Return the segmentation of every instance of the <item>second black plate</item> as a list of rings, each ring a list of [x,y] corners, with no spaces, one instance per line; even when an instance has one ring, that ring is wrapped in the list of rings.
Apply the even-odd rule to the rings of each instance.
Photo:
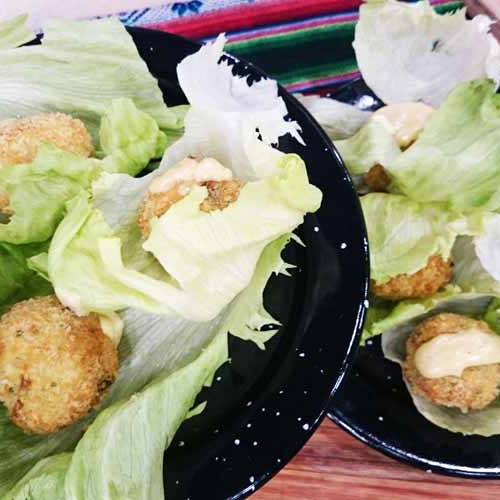
[[[377,338],[359,349],[355,363],[349,377],[334,397],[329,408],[329,417],[347,431],[362,441],[385,454],[425,469],[446,474],[467,477],[483,477],[500,478],[500,437],[463,436],[438,427],[426,420],[415,408],[402,380],[400,367],[384,358],[380,345],[380,339]],[[381,106],[381,102],[359,78],[330,97],[353,104],[362,109],[373,110]]]

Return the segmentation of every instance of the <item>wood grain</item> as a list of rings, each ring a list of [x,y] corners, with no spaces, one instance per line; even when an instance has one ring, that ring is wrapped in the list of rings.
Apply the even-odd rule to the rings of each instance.
[[[252,496],[252,500],[327,500],[331,499],[350,500],[484,500],[497,500],[500,495],[500,480],[479,480],[455,478],[429,473],[389,458],[368,447],[346,433],[326,418],[320,427],[301,451],[283,470],[261,489]]]

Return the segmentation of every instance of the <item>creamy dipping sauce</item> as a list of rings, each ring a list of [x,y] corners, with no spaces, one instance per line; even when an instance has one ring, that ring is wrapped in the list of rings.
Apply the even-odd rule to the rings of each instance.
[[[387,105],[374,112],[371,119],[384,123],[391,131],[398,144],[401,148],[405,148],[415,141],[426,123],[435,110],[431,107],[422,103],[412,102],[402,103]]]
[[[453,334],[442,334],[423,344],[415,351],[414,361],[417,369],[425,378],[438,378],[448,376],[461,376],[462,372],[468,367],[500,363],[500,336],[493,333],[489,333],[476,329],[469,329]]]
[[[123,333],[124,324],[121,318],[116,313],[112,313],[106,316],[100,315],[99,318],[101,328],[104,334],[110,338],[115,346],[116,348],[119,344]]]
[[[178,185],[184,183],[188,184],[205,182],[210,181],[224,181],[233,179],[232,171],[224,166],[216,160],[212,158],[204,158],[200,161],[187,157],[171,168],[152,182],[149,188],[150,193],[161,193],[166,192]]]

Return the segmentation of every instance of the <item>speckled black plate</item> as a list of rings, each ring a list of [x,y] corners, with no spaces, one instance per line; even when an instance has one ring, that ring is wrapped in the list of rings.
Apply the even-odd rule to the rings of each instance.
[[[265,304],[269,311],[284,324],[278,333],[267,345],[266,351],[261,351],[251,343],[232,338],[230,344],[232,362],[219,369],[213,387],[200,395],[200,399],[208,399],[208,407],[202,415],[192,418],[183,425],[166,454],[165,482],[169,500],[243,498],[267,481],[297,453],[323,418],[331,395],[339,386],[354,356],[364,315],[368,270],[366,237],[358,200],[341,161],[322,131],[297,101],[281,89],[291,117],[301,125],[306,148],[289,138],[282,141],[279,149],[300,154],[306,162],[311,182],[322,189],[324,198],[321,209],[314,215],[307,217],[298,234],[306,246],[293,243],[287,247],[285,259],[297,266],[291,278],[283,276],[272,278],[265,291]],[[186,56],[200,48],[197,44],[169,34],[141,29],[131,29],[135,42],[153,74],[158,78],[168,104],[184,103],[185,99],[177,83],[176,66]],[[258,80],[263,74],[258,69],[240,62],[235,64],[234,71]]]
[[[442,429],[429,422],[417,412],[402,380],[400,367],[396,364],[384,359],[380,345],[380,339],[377,338],[359,349],[353,368],[340,390],[336,392],[329,409],[328,416],[350,433],[362,441],[385,454],[428,470],[451,475],[470,477],[500,477],[500,437],[463,436]],[[375,97],[362,80],[357,80],[335,93],[332,97],[355,105],[362,109],[374,110],[382,105],[381,101]]]

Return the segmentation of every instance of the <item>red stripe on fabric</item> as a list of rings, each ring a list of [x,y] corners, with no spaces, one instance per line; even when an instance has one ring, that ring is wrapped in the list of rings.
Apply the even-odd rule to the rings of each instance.
[[[229,36],[228,39],[231,42],[238,42],[261,37],[263,36],[276,35],[289,32],[308,29],[320,26],[334,25],[343,22],[354,21],[358,19],[358,12],[344,15],[336,15],[328,20],[324,18],[317,20],[311,20],[293,24],[269,27],[242,33]]]
[[[292,84],[285,85],[288,91],[292,92],[296,92],[310,87],[331,84],[336,82],[345,80],[349,79],[353,79],[361,75],[359,71],[353,71],[332,76],[316,78]]]
[[[296,19],[357,8],[363,0],[289,0],[285,2],[281,0],[270,0],[252,5],[241,5],[230,8],[213,11],[178,19],[143,25],[147,27],[195,38],[200,38],[214,35],[222,31],[228,32],[281,22],[285,20],[289,21]]]

